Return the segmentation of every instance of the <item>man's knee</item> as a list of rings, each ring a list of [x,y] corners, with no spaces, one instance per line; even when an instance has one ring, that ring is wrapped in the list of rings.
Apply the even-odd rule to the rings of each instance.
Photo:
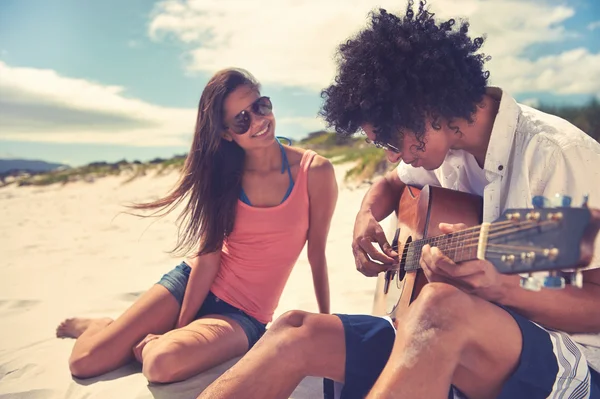
[[[281,332],[291,330],[312,328],[314,323],[310,323],[310,321],[312,314],[304,311],[296,310],[292,310],[284,313],[275,320],[269,330],[273,332]]]
[[[463,325],[472,313],[473,300],[470,295],[451,285],[443,283],[431,283],[424,286],[416,300],[411,304],[408,318],[403,324],[408,328],[422,330],[431,329],[450,330],[459,325]]]
[[[318,336],[320,327],[318,322],[314,322],[315,314],[298,310],[292,310],[283,314],[275,320],[265,336],[265,341],[270,340],[283,350],[301,350],[303,342],[312,337]]]

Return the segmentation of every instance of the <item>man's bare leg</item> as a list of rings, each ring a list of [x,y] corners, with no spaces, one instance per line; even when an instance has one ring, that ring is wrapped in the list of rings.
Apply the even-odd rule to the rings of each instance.
[[[395,398],[418,398],[447,399],[451,383],[471,399],[495,398],[500,392],[504,383],[518,365],[522,344],[521,331],[512,316],[500,308],[479,298],[466,294],[454,287],[441,283],[433,283],[427,285],[413,304],[399,327],[391,356],[378,380],[368,395],[368,399]]]
[[[322,376],[337,381],[343,382],[345,369],[345,343],[343,326],[340,319],[335,315],[313,314],[300,311],[290,311],[278,318],[252,349],[229,370],[222,375],[201,393],[198,399],[232,398],[263,399],[288,398],[305,376]]]

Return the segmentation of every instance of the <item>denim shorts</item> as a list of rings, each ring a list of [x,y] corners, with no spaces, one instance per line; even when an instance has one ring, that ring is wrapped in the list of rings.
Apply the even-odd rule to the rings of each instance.
[[[266,325],[239,309],[225,302],[209,291],[209,292],[195,318],[196,319],[209,315],[221,315],[232,319],[240,325],[248,338],[249,348],[252,348],[254,345],[266,331]],[[164,286],[175,298],[181,306],[191,270],[190,266],[183,262],[169,272],[165,274],[157,284]]]
[[[505,383],[498,399],[541,399],[558,397],[600,399],[600,375],[587,366],[582,353],[566,334],[550,332],[542,328],[520,315],[506,308],[502,307],[514,318],[521,331],[523,339],[519,364],[513,373]],[[381,317],[365,315],[352,315],[336,314],[341,320],[344,328],[346,351],[345,380],[344,384],[327,379],[323,380],[324,399],[362,399],[368,394],[389,359],[395,339],[395,329],[389,320]],[[449,399],[467,399],[464,395],[453,386],[448,395]]]

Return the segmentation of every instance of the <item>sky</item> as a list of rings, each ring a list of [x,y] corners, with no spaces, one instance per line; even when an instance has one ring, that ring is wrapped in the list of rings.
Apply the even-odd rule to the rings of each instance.
[[[271,97],[277,122],[277,135],[299,138],[326,126],[317,116],[322,102],[320,91],[333,81],[335,70],[334,56],[337,46],[366,25],[369,11],[381,7],[393,12],[400,12],[407,3],[396,0],[126,0],[81,1],[77,0],[0,0],[0,158],[39,159],[76,166],[95,161],[146,160],[186,153],[191,143],[198,101],[205,84],[218,69],[234,66],[248,69],[262,84],[262,94]],[[600,98],[600,0],[432,0],[427,3],[438,18],[468,18],[473,34],[486,34],[487,38],[482,51],[493,57],[486,65],[491,74],[490,84],[502,87],[519,101],[529,104],[584,104],[594,97]]]

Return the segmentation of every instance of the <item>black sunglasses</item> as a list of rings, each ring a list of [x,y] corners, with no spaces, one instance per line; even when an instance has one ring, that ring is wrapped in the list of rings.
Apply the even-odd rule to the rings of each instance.
[[[376,141],[371,140],[367,137],[365,140],[366,143],[375,145],[378,148],[394,152],[395,153],[400,153],[401,151],[396,147],[390,144],[375,140]]]
[[[259,98],[249,106],[250,110],[243,110],[234,117],[231,126],[225,126],[225,128],[230,130],[236,134],[241,135],[247,133],[250,127],[252,118],[250,113],[260,116],[267,116],[272,114],[272,104],[269,97],[264,96]]]

